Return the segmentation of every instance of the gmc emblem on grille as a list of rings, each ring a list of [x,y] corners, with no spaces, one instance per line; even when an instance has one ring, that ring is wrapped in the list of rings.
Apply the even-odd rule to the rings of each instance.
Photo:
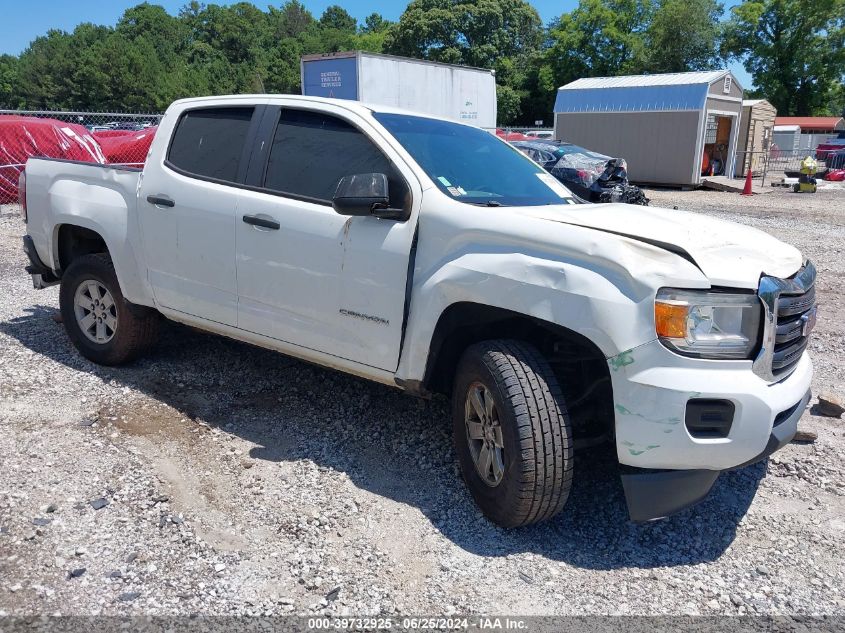
[[[814,328],[816,324],[816,318],[817,308],[815,305],[813,308],[801,317],[802,327],[802,336],[807,336]]]

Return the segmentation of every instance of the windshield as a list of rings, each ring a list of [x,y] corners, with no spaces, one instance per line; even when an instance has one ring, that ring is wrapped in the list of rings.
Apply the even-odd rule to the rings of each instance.
[[[525,157],[518,150],[496,138],[493,134],[477,128],[441,120],[396,114],[374,113],[375,117],[404,147],[442,192],[454,199],[466,203],[493,206],[536,206],[576,202],[571,193],[551,175]]]

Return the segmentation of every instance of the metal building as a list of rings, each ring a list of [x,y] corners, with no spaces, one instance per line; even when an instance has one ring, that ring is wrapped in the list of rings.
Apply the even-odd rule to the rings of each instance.
[[[780,150],[812,153],[819,144],[837,136],[841,132],[845,131],[845,118],[836,116],[830,117],[794,117],[778,116],[775,121],[777,136],[777,141]]]
[[[702,175],[733,174],[742,105],[743,89],[728,70],[580,79],[559,88],[555,104],[555,138],[571,142],[605,154],[627,159],[629,178],[635,182],[684,186],[699,185]]]

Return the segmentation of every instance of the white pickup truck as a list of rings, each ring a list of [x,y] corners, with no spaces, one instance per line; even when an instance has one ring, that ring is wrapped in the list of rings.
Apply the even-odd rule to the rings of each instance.
[[[37,288],[60,282],[60,306],[67,333],[84,357],[111,366],[138,358],[153,342],[161,316],[425,396],[438,392],[451,396],[455,447],[465,481],[485,516],[509,528],[550,518],[565,506],[572,481],[574,451],[604,438],[615,443],[630,515],[634,522],[662,518],[704,499],[721,471],[759,461],[791,440],[810,397],[811,362],[805,350],[815,319],[814,266],[795,249],[758,230],[686,212],[612,204],[582,204],[534,162],[492,134],[466,125],[355,102],[305,97],[261,95],[178,100],[166,112],[142,170],[31,158],[21,185],[28,269]]]

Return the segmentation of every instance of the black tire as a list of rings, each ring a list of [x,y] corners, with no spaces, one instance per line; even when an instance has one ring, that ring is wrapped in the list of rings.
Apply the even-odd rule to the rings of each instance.
[[[455,446],[464,479],[474,499],[486,517],[498,525],[507,528],[523,526],[551,518],[562,510],[568,498],[572,482],[573,464],[572,431],[562,392],[548,363],[538,350],[530,344],[514,340],[489,340],[471,346],[464,353],[458,365],[453,390],[453,426]],[[475,420],[468,397],[471,389],[480,390],[479,384],[486,388],[496,409],[491,418],[497,417],[501,430],[501,481],[490,483],[497,475],[494,456],[492,471],[476,465],[475,455],[480,455],[479,443],[487,442],[492,451],[496,441],[495,423],[484,432],[492,437],[484,440],[470,439],[468,428]],[[483,469],[488,472],[487,481],[481,473]]]
[[[123,364],[136,359],[155,343],[157,338],[160,316],[155,310],[130,304],[123,297],[110,256],[106,254],[91,254],[75,258],[62,276],[60,291],[60,308],[63,322],[67,333],[74,345],[84,357],[98,364],[111,366]],[[91,281],[98,283],[112,295],[114,307],[111,312],[116,320],[116,325],[108,341],[99,343],[89,338],[78,321],[75,305],[76,290]]]

